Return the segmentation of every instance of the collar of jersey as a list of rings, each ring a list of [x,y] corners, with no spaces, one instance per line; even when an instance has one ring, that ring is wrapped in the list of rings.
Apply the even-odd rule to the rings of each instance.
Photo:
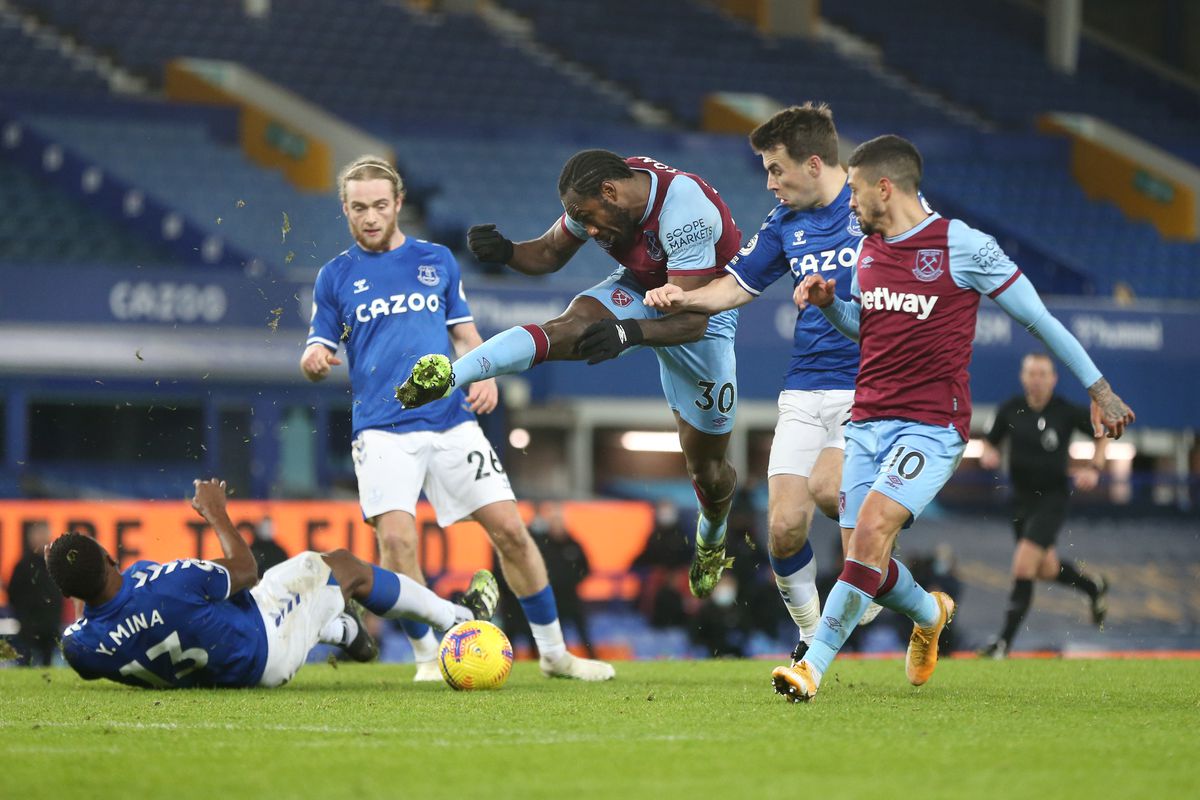
[[[407,248],[413,240],[412,236],[406,235],[404,243],[397,248],[382,253],[378,253],[365,250],[356,242],[352,243],[352,248],[356,248],[359,252],[360,256],[368,258],[377,258],[395,256],[401,253]]]
[[[122,585],[118,592],[113,598],[98,606],[85,605],[84,610],[84,617],[93,618],[103,616],[120,607],[127,601],[132,589],[129,576],[122,574]]]
[[[915,235],[921,231],[934,221],[941,218],[939,213],[934,212],[922,222],[899,235],[892,237],[885,237],[885,242],[890,243],[894,243],[902,241]]]
[[[651,183],[647,203],[643,215],[637,224],[641,225],[644,224],[648,218],[655,204],[657,189],[658,178],[656,173],[650,170],[639,170],[635,168],[635,171],[642,171],[647,173],[651,179]]]

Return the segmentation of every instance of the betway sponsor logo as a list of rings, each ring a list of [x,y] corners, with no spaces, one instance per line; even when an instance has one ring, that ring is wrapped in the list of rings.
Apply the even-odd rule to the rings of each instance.
[[[861,295],[861,303],[864,310],[897,311],[916,315],[917,319],[924,320],[929,317],[939,297],[935,295],[923,295],[905,292],[894,292],[886,287],[878,287]]]

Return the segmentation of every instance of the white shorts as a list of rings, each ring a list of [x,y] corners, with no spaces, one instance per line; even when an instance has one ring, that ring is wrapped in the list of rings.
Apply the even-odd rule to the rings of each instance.
[[[784,473],[808,478],[820,452],[831,447],[845,450],[844,429],[849,420],[854,397],[854,390],[786,390],[780,393],[778,401],[779,416],[769,457],[768,477]]]
[[[515,500],[507,474],[477,422],[469,421],[445,431],[423,431],[400,433],[371,429],[362,431],[353,443],[354,463],[363,515],[368,520],[388,511],[404,511],[415,516],[417,502],[422,488],[436,513],[438,524],[444,527],[466,518],[478,509],[495,502]]]
[[[308,550],[266,571],[259,583],[250,590],[263,619],[268,645],[267,661],[259,686],[276,687],[289,682],[304,663],[309,653],[318,643],[322,629],[344,611],[345,604],[341,589],[328,583],[332,570],[319,554]]]

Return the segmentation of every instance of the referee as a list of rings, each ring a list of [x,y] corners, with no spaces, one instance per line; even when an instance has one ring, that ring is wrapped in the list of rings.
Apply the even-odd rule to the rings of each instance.
[[[1001,462],[999,447],[1008,439],[1010,472],[1014,497],[1013,522],[1017,542],[1012,564],[1013,587],[1002,632],[978,652],[982,656],[1000,659],[1008,656],[1014,636],[1031,605],[1034,579],[1063,583],[1089,595],[1093,623],[1102,627],[1107,608],[1108,583],[1102,576],[1086,577],[1074,562],[1061,560],[1054,546],[1067,511],[1072,480],[1076,489],[1087,491],[1095,488],[1104,465],[1107,437],[1097,437],[1093,461],[1071,475],[1068,470],[1069,444],[1074,430],[1095,437],[1089,409],[1069,402],[1053,393],[1058,378],[1051,358],[1042,352],[1025,355],[1019,376],[1025,394],[1011,398],[1000,407],[984,443],[981,467],[997,470]]]

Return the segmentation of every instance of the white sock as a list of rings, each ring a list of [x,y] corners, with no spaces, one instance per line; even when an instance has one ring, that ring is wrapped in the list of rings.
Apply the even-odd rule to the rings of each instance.
[[[388,618],[409,617],[422,621],[442,630],[448,629],[458,622],[460,613],[467,610],[440,597],[428,588],[407,576],[396,573],[401,585],[401,589],[395,605],[383,615]]]
[[[408,637],[414,656],[414,661],[419,662],[427,662],[436,660],[439,646],[439,640],[430,629],[419,639]]]
[[[816,573],[816,561],[814,559],[796,572],[786,576],[775,574],[776,584],[788,612],[800,631],[800,639],[806,643],[811,644],[820,620],[821,610],[815,581]]]
[[[531,631],[539,652],[542,657],[552,660],[556,660],[567,652],[564,638],[559,620],[555,619],[552,623],[542,625],[530,623]]]
[[[358,634],[358,626],[356,621],[350,616],[344,613],[339,615],[325,625],[319,633],[319,641],[324,644],[346,647]]]

